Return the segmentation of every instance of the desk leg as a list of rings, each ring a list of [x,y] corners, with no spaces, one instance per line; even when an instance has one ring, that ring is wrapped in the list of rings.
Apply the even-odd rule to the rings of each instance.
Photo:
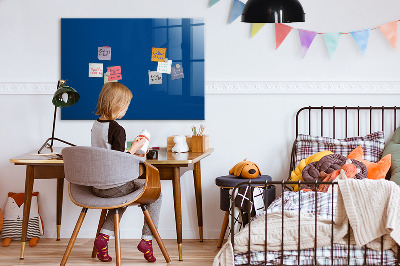
[[[29,217],[31,204],[32,193],[34,181],[34,166],[28,165],[27,166],[26,171],[25,190],[24,199],[23,220],[22,224],[21,243],[21,250],[20,259],[24,259],[24,254],[26,242],[26,240],[28,228]]]
[[[199,230],[200,242],[203,242],[203,225],[202,206],[202,199],[201,180],[201,174],[200,161],[196,163],[195,162],[193,171],[194,181],[195,192],[198,222]]]
[[[182,222],[181,201],[181,197],[180,176],[180,169],[181,168],[177,167],[172,168],[174,169],[173,186],[174,203],[175,215],[176,225],[177,237],[178,249],[179,257],[179,261],[182,261]]]
[[[64,182],[64,178],[58,178],[57,181],[57,222],[57,241],[60,241],[60,234],[61,224],[62,212],[63,194]]]

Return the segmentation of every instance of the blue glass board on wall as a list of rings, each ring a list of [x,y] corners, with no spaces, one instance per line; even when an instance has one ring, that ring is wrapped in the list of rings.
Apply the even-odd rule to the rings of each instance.
[[[104,78],[96,77],[89,77],[89,63],[102,63],[104,74],[110,66],[121,66],[122,80],[118,81],[128,87],[133,93],[133,98],[124,119],[131,120],[204,120],[204,19],[183,18],[179,19],[118,19],[62,18],[61,23],[61,78],[68,80],[67,84],[78,91],[80,99],[77,104],[61,110],[61,120],[94,120],[98,118],[95,114],[98,96],[104,83]],[[156,71],[158,62],[151,61],[152,48],[167,48],[166,57],[172,61],[172,68],[178,64],[183,68],[184,78],[172,79],[170,74],[162,73],[162,84],[149,85],[149,76],[148,71]],[[111,60],[98,60],[98,47],[111,46]]]

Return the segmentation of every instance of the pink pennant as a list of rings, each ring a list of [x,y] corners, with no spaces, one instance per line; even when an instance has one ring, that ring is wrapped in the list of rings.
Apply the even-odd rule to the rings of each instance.
[[[302,57],[304,58],[307,52],[315,37],[317,33],[317,32],[310,31],[299,29],[300,43],[301,41],[302,51]]]
[[[397,46],[397,35],[398,25],[398,21],[392,21],[394,22],[387,23],[378,27],[393,48],[394,49],[396,50]]]
[[[276,39],[276,49],[278,49],[278,48],[290,32],[292,29],[293,28],[284,24],[279,23],[275,23]]]

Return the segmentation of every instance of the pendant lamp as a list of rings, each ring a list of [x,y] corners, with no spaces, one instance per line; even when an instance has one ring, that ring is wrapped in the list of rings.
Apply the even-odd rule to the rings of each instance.
[[[54,137],[55,127],[56,115],[57,111],[57,107],[61,108],[70,106],[78,102],[80,96],[76,90],[66,85],[66,81],[64,80],[59,80],[57,85],[57,89],[53,96],[52,101],[52,102],[55,107],[53,121],[53,125],[52,134],[51,138],[48,138],[39,150],[38,155],[45,147],[49,148],[53,153],[53,141],[56,140],[69,145],[71,146],[75,146],[75,145],[66,141]],[[49,141],[51,141],[50,145]]]
[[[301,22],[305,22],[305,16],[303,8],[301,4],[298,0],[248,0],[243,9],[241,21],[249,23],[282,23]]]

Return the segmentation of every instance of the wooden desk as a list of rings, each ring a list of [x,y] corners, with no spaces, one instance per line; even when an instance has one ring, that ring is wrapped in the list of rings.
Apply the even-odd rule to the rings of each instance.
[[[200,241],[203,241],[203,227],[202,204],[201,179],[201,174],[200,161],[212,153],[213,149],[207,151],[202,153],[190,153],[175,154],[171,152],[167,152],[166,149],[160,149],[157,160],[147,160],[147,162],[158,168],[161,180],[171,180],[173,184],[173,191],[175,215],[179,260],[182,260],[182,221],[181,198],[180,178],[187,170],[193,170],[194,185],[197,211]],[[25,248],[28,223],[34,179],[44,179],[57,178],[57,240],[60,240],[60,235],[62,208],[64,179],[63,160],[54,156],[44,156],[36,155],[37,151],[32,152],[10,159],[10,162],[16,165],[26,165],[25,193],[21,242],[21,253],[20,258],[24,259],[24,252]],[[61,148],[54,148],[54,151],[60,153]],[[49,153],[50,151],[43,150],[42,153]]]

